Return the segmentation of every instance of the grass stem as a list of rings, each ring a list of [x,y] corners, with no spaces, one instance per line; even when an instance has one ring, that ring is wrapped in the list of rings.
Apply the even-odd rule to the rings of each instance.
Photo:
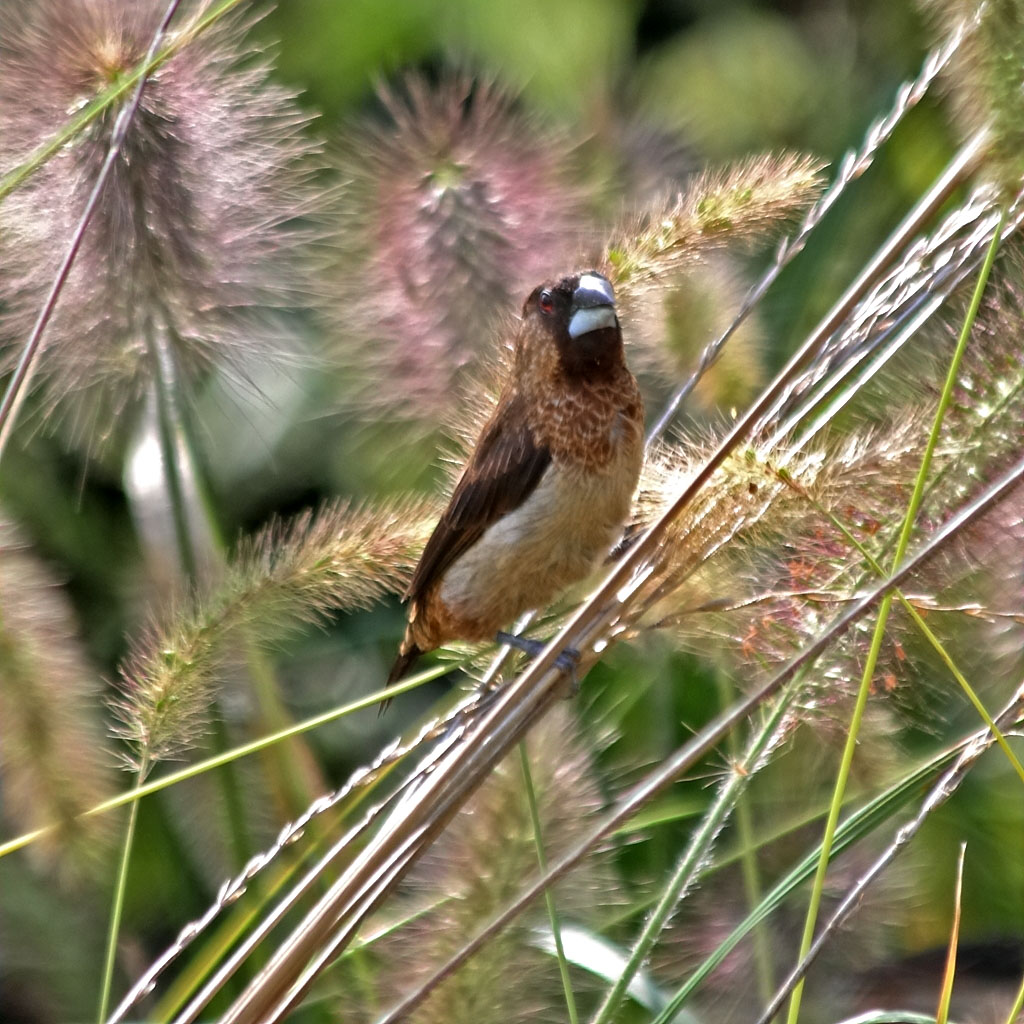
[[[551,887],[544,889],[544,898],[548,915],[566,1003],[568,1017],[570,1024],[578,1024],[579,1019],[572,985],[568,962],[565,955],[560,920]],[[530,813],[539,868],[542,874],[547,873],[547,860],[544,848],[542,826],[526,743],[521,741],[519,748],[525,792]]]
[[[824,832],[820,858],[813,883],[797,962],[805,958],[813,941],[836,827],[851,769],[863,717],[894,596],[890,589],[882,599],[867,659],[865,663],[835,784],[832,801]],[[978,277],[968,310],[962,325],[933,421],[901,530],[893,562],[893,572],[897,570],[907,551],[943,422],[950,403],[962,360],[1000,242],[1006,213],[1004,209]],[[791,994],[786,1024],[797,1024],[805,979],[801,979]]]

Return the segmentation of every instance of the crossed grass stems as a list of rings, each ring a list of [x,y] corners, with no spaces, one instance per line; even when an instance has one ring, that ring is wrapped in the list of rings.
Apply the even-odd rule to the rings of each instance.
[[[250,997],[247,1001],[245,995],[228,1012],[224,1019],[233,1020],[264,1019],[269,1011],[275,1019],[301,998],[315,974],[315,970],[308,971],[305,979],[300,978],[298,985],[290,984],[287,979],[271,992],[266,978],[274,979],[276,970],[279,977],[288,972],[312,954],[315,958],[314,963],[318,966],[328,963],[354,934],[360,920],[387,892],[400,875],[400,871],[411,863],[411,852],[423,847],[410,847],[407,841],[403,844],[404,833],[413,829],[407,820],[404,829],[395,829],[389,835],[396,836],[390,847],[375,844],[372,856],[364,859],[366,881],[358,893],[366,902],[361,908],[356,899],[346,893],[345,889],[357,874],[352,870],[340,880],[346,884],[335,887],[321,902],[318,909],[310,915],[285,946],[279,948],[267,969],[261,975],[257,983],[248,990]],[[423,786],[428,771],[435,775],[447,765],[437,752],[433,752],[428,758],[402,785],[407,799],[414,808],[429,808],[431,832],[444,824],[446,815],[458,807],[461,801],[446,794],[443,786],[436,786],[428,798],[420,792],[418,800],[413,801],[413,795],[417,786]],[[683,864],[693,866],[710,844],[714,834],[724,821],[725,814],[721,812],[722,808],[730,809],[743,788],[742,779],[746,777],[743,772],[736,772],[722,793],[716,813],[715,809],[707,816],[705,826],[696,837]],[[491,694],[472,698],[450,717],[448,726],[441,735],[444,739],[453,743],[461,738],[462,742],[456,751],[464,751],[472,746],[474,733],[469,731],[473,722],[461,723],[459,719],[481,714],[488,700],[492,698]],[[444,977],[475,948],[479,945],[479,941],[465,950],[416,993],[389,1014],[384,1020],[399,1020],[411,1010],[417,1001],[425,996],[429,989]],[[778,718],[788,706],[789,701],[784,699],[778,701],[764,728],[758,732],[744,762],[752,764],[778,725]],[[212,978],[206,989],[197,996],[176,1019],[189,1020],[200,1010],[206,999],[230,973],[230,969]],[[387,802],[376,805],[366,821],[352,830],[336,848],[340,851],[374,819],[384,812]],[[975,140],[973,145],[965,150],[959,166],[951,176],[951,181],[957,181],[980,148],[981,140]],[[377,861],[387,850],[396,850],[398,866],[392,866],[383,872],[374,869],[373,861]],[[562,861],[552,869],[542,881],[533,886],[527,896],[535,896],[539,890],[566,868],[566,861]],[[605,1002],[605,1008],[615,1008],[616,992],[627,984],[631,975],[631,969],[627,968]],[[1004,227],[1002,218],[997,216],[995,225],[989,218],[980,234],[1002,237]],[[549,667],[543,665],[543,657],[517,683],[525,690],[530,675],[539,676]],[[581,613],[549,647],[548,658],[559,649],[559,641],[564,642],[573,625],[583,617]],[[639,942],[630,963],[633,970],[642,961],[645,951]],[[979,217],[979,205],[977,199],[973,208],[968,204],[969,213],[963,218],[969,223]],[[501,921],[505,921],[527,901],[526,896],[502,915]],[[1016,702],[1007,709],[1002,718],[1004,726],[1013,719],[1016,712]],[[665,891],[668,898],[662,901],[667,906],[674,905],[676,884]],[[490,726],[497,723],[491,722],[483,728],[478,728],[474,735],[490,735]],[[499,752],[504,753],[515,739],[515,734],[509,736]],[[942,202],[945,185],[930,198],[937,202]],[[427,730],[427,736],[434,737],[438,735],[439,724],[435,724]],[[482,934],[481,941],[496,930],[500,922],[496,923]],[[669,1015],[675,1011],[675,1007],[669,1006],[663,1013],[661,1019],[671,1019]],[[766,699],[767,693],[760,693],[750,706]],[[966,252],[976,253],[977,247],[969,244],[963,247]],[[231,969],[241,961],[237,955],[227,966]],[[605,1009],[598,1014],[598,1019],[607,1019],[609,1012]],[[589,842],[580,845],[587,849],[599,837],[595,835]],[[352,907],[356,908],[356,914],[345,918],[346,911]],[[963,265],[973,269],[977,261],[966,260]],[[709,749],[707,739],[697,748],[702,751]],[[611,576],[611,580],[617,582],[619,576],[624,575],[621,570]],[[428,826],[421,816],[418,820],[420,829]],[[984,735],[994,737],[998,734],[987,728]],[[806,386],[807,376],[794,378]],[[933,298],[938,289],[933,286],[928,292]],[[864,601],[862,611],[871,606],[872,601]],[[298,889],[305,889],[306,885],[302,884],[291,891],[294,895]],[[941,792],[949,793],[948,779]],[[553,689],[549,684],[546,696],[551,697]],[[290,899],[279,905],[282,909],[291,903]],[[634,811],[639,804],[630,803],[630,810]],[[827,852],[823,846],[824,856],[819,859],[827,861]],[[685,875],[678,871],[674,882]],[[990,259],[996,248],[993,244],[990,248]],[[906,330],[904,338],[911,336],[912,330]],[[988,506],[986,501],[979,504],[978,509]],[[930,204],[924,203],[921,208],[930,210]],[[790,701],[796,693],[795,688],[789,694]],[[607,583],[598,593],[610,589]],[[918,312],[911,303],[908,308],[913,312]],[[831,363],[838,362],[833,351]],[[969,326],[969,319],[965,325],[964,338]],[[496,662],[489,675],[493,675],[497,667]],[[260,928],[260,934],[265,934],[268,928]],[[841,792],[836,807],[843,801]],[[579,858],[571,856],[567,860],[572,862]],[[451,785],[459,785],[456,776]],[[716,736],[710,739],[711,743],[718,741]],[[492,763],[500,755],[494,753]],[[316,875],[307,875],[311,882]],[[986,205],[982,200],[980,208],[984,209]],[[600,835],[606,834],[606,830],[600,829]],[[570,1017],[574,1017],[574,1012],[570,1008]],[[592,599],[586,607],[596,602]],[[276,913],[270,916],[274,918],[280,916]],[[452,749],[445,744],[445,751]],[[989,500],[995,500],[995,496],[989,496]],[[938,284],[932,279],[931,286]],[[265,919],[268,925],[274,922]],[[976,747],[980,741],[975,738]],[[685,886],[678,886],[680,892]],[[987,208],[991,213],[991,203]],[[1012,226],[1017,226],[1014,218]],[[908,516],[908,523],[913,517]],[[569,1007],[573,1005],[570,998]]]
[[[170,962],[174,961],[257,880],[266,902],[279,892],[285,895],[258,922],[252,909],[225,920],[198,962],[201,968],[224,960],[202,980],[186,971],[162,1001],[157,1015],[193,1021],[249,954],[376,824],[378,830],[222,1017],[226,1021],[277,1020],[301,1000],[321,970],[353,943],[359,928],[497,763],[560,694],[560,674],[552,665],[562,648],[576,646],[588,666],[615,636],[623,636],[680,580],[667,577],[653,590],[643,586],[654,571],[667,530],[724,461],[746,445],[769,451],[784,440],[798,451],[890,360],[961,282],[980,269],[973,306],[966,317],[946,387],[947,399],[998,244],[1018,228],[1020,202],[1001,206],[992,190],[978,189],[930,235],[907,252],[907,245],[979,164],[988,140],[980,132],[963,149],[750,411],[737,422],[671,506],[619,560],[610,573],[526,671],[502,687],[485,686],[405,742],[397,741],[339,791],[317,801],[236,878],[226,883],[204,917],[190,925],[132,989],[110,1019],[122,1020]],[[904,558],[917,507],[912,499],[890,578],[871,559],[856,600],[766,684],[721,715],[618,802],[571,852],[545,870],[542,836],[536,836],[541,875],[515,902],[382,1020],[401,1020],[462,962],[572,866],[761,707],[765,712],[671,875],[618,978],[609,990],[594,1021],[610,1020],[676,904],[696,880],[715,839],[739,801],[760,758],[800,694],[802,681],[817,657],[882,600],[872,651],[876,654],[893,594],[915,616],[917,611],[895,587],[937,550],[1013,490],[1024,474],[1023,460],[967,505],[909,559]],[[764,1020],[774,1015],[871,880],[897,855],[930,812],[958,786],[982,752],[996,742],[1016,762],[1002,734],[1020,724],[1024,690],[1019,690],[993,722],[976,701],[986,727],[924,765],[840,823],[849,759],[844,758],[823,843],[772,890],[655,1017],[658,1022],[672,1020],[696,985],[795,888],[816,873],[799,963],[769,1003]],[[861,174],[908,110],[919,100],[959,44],[959,35],[929,58],[918,80],[902,88],[891,114],[873,125],[860,151],[845,158],[835,181],[750,295],[729,330],[706,349],[695,372],[672,397],[648,439],[654,444],[695,382],[714,362],[722,347],[850,182]],[[817,906],[829,856],[869,833],[913,799],[921,780],[934,778],[944,773],[918,811],[814,938]],[[328,836],[371,795],[374,802],[311,867],[312,846],[288,866],[276,856],[318,821]],[[215,759],[220,764],[377,701],[375,695]],[[207,761],[108,802],[100,811],[129,802],[211,767]],[[571,1020],[576,1012],[554,904],[548,906]],[[423,757],[383,800],[373,790],[413,753]],[[926,635],[964,686],[967,682],[933,635]],[[862,709],[875,660],[869,657],[857,704]],[[917,479],[917,505],[929,477],[926,457]],[[498,678],[506,652],[492,662],[484,683]],[[929,442],[933,449],[945,408],[940,403]],[[439,673],[433,670],[408,681],[409,688]],[[790,1021],[800,1012],[798,994],[790,1003]],[[778,470],[778,486],[799,487]],[[846,751],[852,753],[857,723],[851,726]],[[157,36],[147,66],[159,60]]]
[[[400,796],[403,810],[422,813],[394,826],[393,815],[382,828],[392,825],[389,847],[373,845],[372,854],[361,859],[363,885],[350,896],[344,891],[358,875],[352,867],[321,901],[319,908],[294,934],[292,944],[280,948],[252,988],[249,1002],[244,995],[223,1020],[277,1019],[300,999],[315,975],[312,971],[297,986],[280,988],[264,1001],[263,980],[275,969],[282,971],[314,954],[318,965],[329,963],[355,933],[361,921],[394,884],[419,850],[436,834],[486,771],[471,761],[482,736],[495,748],[495,734],[504,731],[499,750],[492,749],[485,766],[495,763],[516,740],[523,729],[502,729],[512,713],[528,724],[557,696],[558,674],[542,663],[566,643],[573,643],[573,626],[581,624],[577,635],[586,637],[599,632],[604,623],[587,622],[586,608],[617,588],[629,573],[620,566],[528,672],[501,690],[481,691],[469,698],[443,721],[430,723],[412,742],[385,752],[379,760],[380,767],[390,767],[405,751],[418,749],[427,739],[439,743],[388,800],[374,804],[363,821],[351,828],[263,921],[174,1020],[193,1020],[206,1002],[299,897],[312,888],[322,869],[386,813]],[[890,580],[874,588],[769,683],[716,722],[666,762],[661,771],[620,800],[619,804],[572,853],[551,867],[548,873],[415,993],[383,1019],[387,1021],[402,1019],[428,992],[556,878],[580,860],[594,845],[638,811],[644,804],[723,739],[730,729],[811,664],[841,633],[876,603],[889,587],[910,575],[925,559],[1007,493],[1024,473],[1024,464],[1019,464],[968,507]],[[661,901],[666,913],[697,875],[695,870],[751,776],[743,767],[752,767],[777,727],[777,723],[800,691],[793,685],[773,707],[762,728],[757,731],[687,851]],[[1005,236],[1016,226],[1017,210],[1004,220],[994,208],[991,198],[976,197],[956,214],[957,228],[974,228],[967,242],[957,234],[961,279],[975,269],[980,258],[978,240],[985,241],[993,254],[992,238]],[[859,813],[839,829],[835,838],[837,849],[865,834],[910,799],[914,786],[903,786],[871,803],[866,809],[875,815]],[[758,916],[745,922],[723,947],[662,1012],[657,1020],[671,1020],[681,1001],[740,938],[762,918]],[[630,963],[604,1005],[613,1008],[616,990],[624,987],[645,956],[642,943],[638,943]],[[469,761],[469,769],[446,783],[454,792],[439,783],[424,793],[431,781],[443,779],[442,773],[460,754]],[[915,295],[903,316],[891,321],[883,335],[906,326],[905,320],[919,314],[920,295]],[[371,768],[322,806],[336,806],[339,800],[377,772]],[[931,777],[956,753],[955,749],[922,768],[923,777]],[[788,892],[807,877],[806,869],[784,880],[783,892]],[[811,372],[821,374],[823,366],[840,362],[833,351],[830,358],[818,360]],[[947,243],[938,263],[948,266],[948,231],[941,230],[935,234]],[[228,905],[248,881],[226,889],[223,904]],[[1014,701],[1000,718],[1004,728],[1020,708]],[[380,870],[374,863],[392,851],[396,861]],[[779,892],[766,896],[764,914],[781,900]],[[164,956],[161,967],[185,948],[184,942]],[[775,399],[769,391],[760,404],[768,408]],[[820,395],[816,392],[804,401],[812,408]],[[290,841],[294,832],[285,830],[281,846]],[[531,682],[535,687],[534,693],[521,694]],[[522,708],[528,698],[535,697],[533,707]],[[349,908],[356,907],[357,915],[344,918]],[[138,989],[153,980],[148,974]],[[993,738],[997,735],[986,728],[984,735]],[[637,547],[626,557],[636,559]],[[608,1011],[598,1015],[598,1019],[608,1019]],[[657,921],[661,915],[651,915],[650,922]],[[348,896],[343,906],[340,895]],[[913,332],[905,329],[904,339]],[[131,1004],[126,1001],[119,1013]]]

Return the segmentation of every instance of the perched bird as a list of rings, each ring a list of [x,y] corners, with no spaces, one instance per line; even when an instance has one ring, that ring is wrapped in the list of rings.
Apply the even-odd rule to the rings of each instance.
[[[541,608],[590,573],[620,537],[640,474],[643,456],[643,403],[636,381],[625,363],[622,335],[610,281],[593,270],[537,286],[524,304],[508,380],[415,570],[405,595],[410,605],[407,628],[387,684],[400,680],[420,655],[452,640],[510,639],[499,631],[526,610]]]

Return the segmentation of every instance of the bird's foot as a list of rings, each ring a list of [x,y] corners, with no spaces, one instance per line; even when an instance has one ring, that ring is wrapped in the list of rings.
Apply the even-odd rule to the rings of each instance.
[[[542,641],[503,631],[499,631],[496,635],[497,642],[519,650],[532,658],[536,658],[547,645],[547,641]],[[580,687],[576,671],[580,658],[580,652],[573,648],[566,648],[559,653],[554,663],[560,670],[569,676],[570,684],[568,696],[573,697],[578,694]]]

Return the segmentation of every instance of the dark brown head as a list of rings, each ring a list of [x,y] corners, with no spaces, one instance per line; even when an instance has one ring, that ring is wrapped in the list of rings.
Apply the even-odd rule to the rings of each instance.
[[[536,287],[523,306],[523,328],[520,335],[522,345],[552,347],[557,356],[558,366],[567,377],[574,378],[599,376],[621,363],[623,356],[621,328],[616,314],[614,293],[611,283],[597,271],[585,271]],[[536,351],[529,354],[543,362],[542,353]]]

